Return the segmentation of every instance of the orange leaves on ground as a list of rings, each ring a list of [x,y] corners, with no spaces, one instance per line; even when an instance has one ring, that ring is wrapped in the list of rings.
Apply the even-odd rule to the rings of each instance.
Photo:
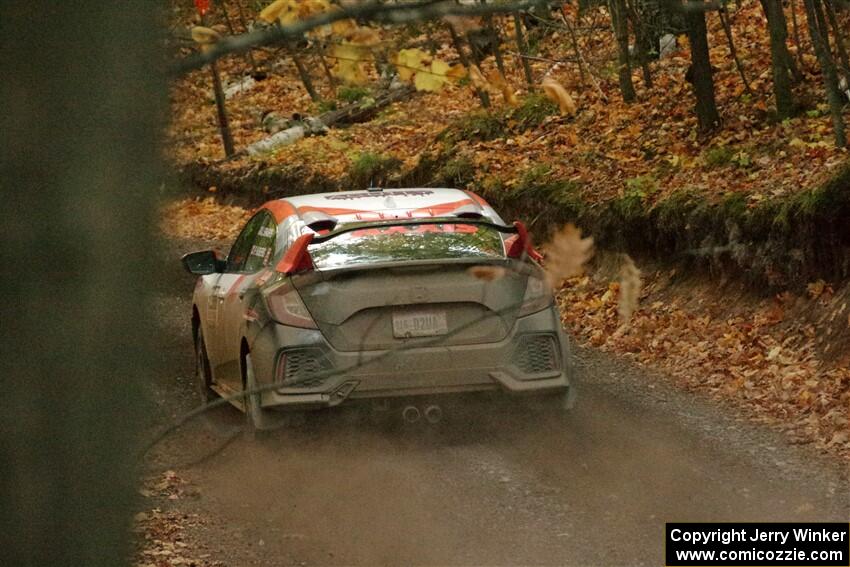
[[[738,402],[739,406],[757,420],[778,424],[797,443],[813,443],[820,448],[850,456],[850,442],[840,433],[850,431],[850,369],[845,362],[831,365],[822,362],[822,356],[828,354],[830,337],[837,344],[846,339],[843,317],[850,289],[843,290],[844,297],[831,299],[827,306],[822,299],[798,298],[784,294],[754,305],[751,300],[741,301],[709,284],[670,291],[661,274],[651,274],[646,280],[649,293],[640,308],[635,304],[629,327],[625,330],[621,324],[623,296],[635,293],[623,289],[628,279],[621,268],[619,282],[594,282],[588,277],[569,280],[558,296],[566,326],[580,342],[630,356],[639,363],[664,370],[681,386]],[[807,319],[815,309],[822,311],[813,322]]]
[[[164,232],[170,236],[182,238],[215,240],[232,239],[236,237],[239,231],[251,215],[252,211],[238,206],[224,205],[218,203],[211,196],[203,199],[195,198],[182,199],[171,202],[163,207],[161,225]]]

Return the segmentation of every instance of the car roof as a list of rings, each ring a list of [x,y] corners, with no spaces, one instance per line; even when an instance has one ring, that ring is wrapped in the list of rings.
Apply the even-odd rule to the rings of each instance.
[[[346,191],[295,196],[268,202],[262,207],[272,212],[279,223],[293,215],[308,221],[318,215],[326,215],[342,222],[453,216],[465,213],[481,215],[495,222],[502,222],[500,218],[484,199],[470,191],[446,188],[398,188],[396,189],[372,189],[357,191]]]

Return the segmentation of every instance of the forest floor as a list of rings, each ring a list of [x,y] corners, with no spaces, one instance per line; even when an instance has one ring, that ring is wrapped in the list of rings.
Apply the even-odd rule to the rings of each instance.
[[[791,53],[798,54],[803,78],[793,87],[801,109],[796,117],[778,121],[772,108],[769,50],[764,16],[757,0],[742,0],[729,16],[740,59],[744,62],[749,91],[740,78],[716,14],[708,15],[709,35],[721,129],[710,140],[698,136],[686,74],[689,63],[688,43],[680,36],[677,51],[651,64],[653,86],[644,85],[638,68],[633,71],[638,100],[625,104],[617,88],[614,44],[605,12],[593,9],[576,19],[579,49],[590,70],[580,71],[568,33],[556,23],[542,23],[529,31],[535,60],[529,61],[536,84],[527,86],[510,40],[513,28],[510,19],[496,19],[505,42],[506,87],[488,83],[493,107],[482,110],[471,83],[448,84],[438,92],[419,92],[409,99],[388,106],[369,122],[329,130],[326,135],[307,138],[263,156],[242,155],[224,162],[208,70],[194,71],[173,84],[169,158],[178,168],[197,163],[210,163],[223,172],[297,165],[307,177],[312,172],[340,180],[381,160],[391,160],[394,178],[416,167],[424,155],[446,155],[453,180],[482,193],[493,189],[510,192],[542,179],[560,182],[560,190],[591,204],[637,195],[647,207],[683,192],[717,202],[737,196],[750,207],[819,186],[848,161],[848,151],[835,148],[816,60],[804,32],[799,46],[791,43]],[[374,96],[378,77],[373,66],[366,66],[370,81],[365,87],[331,87],[313,53],[302,53],[322,101],[312,102],[301,84],[290,59],[271,49],[253,54],[256,65],[274,70],[267,77],[229,99],[227,105],[237,151],[265,137],[261,119],[268,114],[313,116],[330,107]],[[433,56],[452,63],[458,60],[444,26],[381,31],[384,42],[391,45],[425,45],[433,48]],[[572,116],[561,116],[558,107],[540,95],[540,81],[544,76],[557,80],[571,96],[578,111]],[[244,57],[230,56],[220,63],[224,85],[237,85],[252,71]],[[491,78],[496,70],[491,56],[482,63],[482,74]],[[192,15],[185,13],[174,24],[190,25]],[[801,3],[796,4],[797,20],[804,21]]]

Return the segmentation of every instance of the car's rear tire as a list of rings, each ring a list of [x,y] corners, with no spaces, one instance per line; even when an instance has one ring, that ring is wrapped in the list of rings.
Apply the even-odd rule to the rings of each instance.
[[[273,419],[268,410],[264,410],[261,405],[261,394],[252,392],[257,389],[257,383],[254,372],[250,353],[245,353],[243,360],[244,384],[244,397],[243,401],[245,413],[245,428],[246,436],[253,439],[260,437],[269,430],[284,425],[278,420]]]
[[[196,360],[196,388],[198,392],[201,403],[206,404],[214,400],[218,396],[211,390],[211,371],[202,331],[199,327],[196,336],[195,346]]]

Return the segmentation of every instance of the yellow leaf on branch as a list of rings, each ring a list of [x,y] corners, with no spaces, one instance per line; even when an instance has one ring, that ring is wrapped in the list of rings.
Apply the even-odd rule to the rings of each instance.
[[[334,69],[334,75],[341,79],[346,83],[358,85],[366,83],[368,79],[363,65],[370,59],[368,50],[362,47],[350,44],[340,44],[333,47],[333,55],[336,59],[336,65]]]
[[[417,91],[439,92],[444,85],[450,81],[447,75],[450,68],[449,64],[436,59],[432,61],[430,72],[426,70],[420,71],[416,73],[414,84]]]
[[[394,60],[398,73],[400,79],[406,81],[412,80],[417,71],[424,68],[424,61],[428,56],[428,54],[419,49],[402,49],[396,55]]]

